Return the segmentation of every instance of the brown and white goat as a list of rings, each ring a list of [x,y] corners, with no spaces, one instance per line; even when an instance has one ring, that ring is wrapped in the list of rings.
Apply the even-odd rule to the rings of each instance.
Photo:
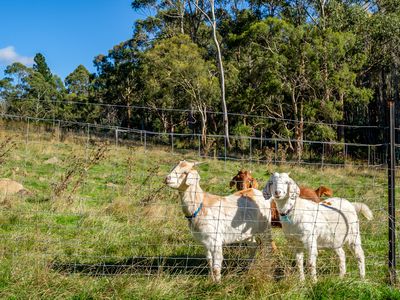
[[[197,162],[180,161],[169,174],[165,179],[165,183],[170,187],[179,191],[183,213],[189,221],[189,227],[195,239],[203,245],[206,250],[206,254],[210,269],[211,276],[214,281],[220,281],[221,275],[221,269],[223,258],[222,245],[229,244],[245,241],[253,242],[256,234],[263,235],[267,240],[271,240],[270,223],[271,219],[270,206],[271,201],[266,201],[261,191],[252,188],[237,192],[228,196],[219,196],[210,194],[203,191],[199,184],[200,178],[199,174],[194,168]]]
[[[251,171],[245,170],[239,170],[238,174],[234,176],[230,182],[230,187],[236,186],[236,188],[238,191],[250,188],[258,189],[258,183],[256,179],[252,176]],[[315,190],[314,189],[302,186],[300,188],[300,197],[304,199],[312,201],[318,203],[321,201],[321,196],[333,197],[333,190],[325,186],[321,186]],[[281,227],[281,224],[279,220],[279,214],[275,202],[271,202],[271,225],[274,227]]]

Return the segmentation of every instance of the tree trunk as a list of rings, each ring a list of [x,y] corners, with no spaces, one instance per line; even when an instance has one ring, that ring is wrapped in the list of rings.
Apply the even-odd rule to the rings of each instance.
[[[184,4],[184,0],[181,2],[180,11],[181,9],[180,13],[180,17],[179,15],[180,21],[180,26],[181,34],[185,34],[184,29],[184,11],[185,13]]]
[[[224,133],[227,147],[230,148],[231,146],[229,138],[229,128],[227,110],[226,102],[225,97],[225,87],[224,74],[224,70],[222,62],[222,56],[220,46],[217,38],[216,27],[215,9],[214,4],[214,0],[210,0],[212,17],[212,25],[213,39],[217,50],[217,54],[218,66],[220,77],[221,97],[223,116]]]
[[[300,161],[302,156],[303,144],[303,128],[304,126],[303,121],[304,123],[303,116],[303,108],[302,101],[300,101],[300,114],[299,111],[298,102],[297,102],[295,90],[293,88],[291,98],[292,96],[292,103],[294,115],[295,125],[295,130],[296,148],[295,146],[296,156],[299,163]]]
[[[345,116],[344,99],[344,94],[342,93],[340,93],[339,98],[339,102],[341,107],[342,113],[342,121],[338,123],[343,124],[345,123]],[[338,140],[341,141],[345,142],[345,133],[344,126],[339,126],[337,132],[338,136]]]
[[[130,128],[131,128],[131,121],[132,113],[132,109],[129,102],[127,102],[127,127]]]
[[[304,144],[303,145],[304,135],[304,122],[303,111],[304,107],[302,99],[300,102],[300,108],[299,125],[297,137],[297,158],[298,162],[300,162],[302,157]]]
[[[201,141],[203,148],[206,147],[207,139],[207,121],[206,108],[203,109],[205,110],[199,109],[199,110],[201,118]]]

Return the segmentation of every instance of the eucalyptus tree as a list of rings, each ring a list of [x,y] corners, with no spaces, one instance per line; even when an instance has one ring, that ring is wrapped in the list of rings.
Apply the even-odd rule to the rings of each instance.
[[[386,126],[387,122],[386,117],[386,108],[388,99],[396,100],[396,104],[400,105],[398,88],[395,83],[399,81],[398,71],[400,67],[400,1],[396,0],[387,1],[376,1],[375,9],[369,12],[365,22],[358,28],[357,33],[360,37],[365,52],[368,53],[368,64],[364,69],[362,75],[363,82],[368,86],[375,91],[375,101],[369,107],[369,119],[372,124]],[[396,117],[400,117],[398,110]]]
[[[98,75],[95,80],[96,98],[100,98],[104,102],[113,104],[118,106],[107,108],[107,114],[105,117],[108,123],[115,123],[123,126],[132,127],[133,117],[133,111],[132,106],[140,104],[142,100],[141,93],[141,80],[139,72],[139,57],[143,54],[139,51],[140,43],[134,38],[121,43],[113,47],[108,53],[108,55],[100,55],[96,56],[94,63],[97,69]]]
[[[12,84],[12,80],[9,78],[2,78],[4,79],[0,79],[0,113],[6,113],[8,104],[7,101],[9,99],[14,98],[14,88]]]
[[[60,108],[62,111],[65,119],[74,120],[82,122],[88,122],[92,123],[98,121],[98,117],[101,109],[100,107],[92,104],[92,102],[96,102],[94,95],[94,74],[92,74],[82,65],[78,65],[65,79],[65,85],[67,92],[65,96],[66,102],[63,102]]]
[[[54,100],[59,100],[63,98],[66,91],[61,79],[57,76],[52,74],[42,54],[39,53],[35,55],[33,67],[28,67],[20,63],[14,63],[8,66],[5,71],[6,77],[12,85],[12,97],[9,96],[7,100],[8,104],[8,109],[13,112],[17,112],[22,115],[43,118],[54,118],[63,117],[58,115],[58,108],[59,102]]]
[[[321,125],[320,123],[335,123],[343,120],[345,103],[367,103],[371,97],[371,92],[367,89],[356,85],[357,72],[362,69],[366,61],[366,57],[356,49],[356,39],[353,33],[336,32],[330,29],[322,31],[316,25],[306,24],[297,27],[291,23],[277,18],[268,19],[252,24],[248,30],[236,37],[236,43],[249,45],[241,51],[241,58],[238,62],[243,85],[241,96],[255,105],[268,116],[282,120],[270,125],[270,130],[277,136],[285,138],[294,138],[296,143],[290,147],[295,150],[298,158],[302,157],[304,135],[307,134],[309,139],[332,140],[337,138],[337,133],[333,127]],[[306,126],[305,120],[317,122],[316,126],[311,124]]]
[[[216,76],[216,69],[211,63],[203,59],[201,55],[201,51],[197,45],[193,43],[187,35],[178,35],[167,39],[163,39],[154,44],[154,47],[145,52],[142,68],[145,81],[145,91],[148,105],[155,108],[155,113],[158,113],[164,130],[173,131],[175,126],[182,122],[187,123],[189,119],[181,117],[173,119],[160,108],[180,108],[193,109],[200,115],[202,143],[204,147],[207,141],[206,139],[208,124],[207,111],[215,108],[218,97],[218,80]]]
[[[222,11],[226,11],[224,7],[226,3],[217,3],[220,5],[217,7],[215,0],[200,1],[186,0],[163,1],[151,0],[136,0],[132,2],[132,7],[137,10],[147,8],[153,9],[155,13],[147,18],[145,23],[150,32],[159,37],[169,37],[179,33],[184,34],[187,27],[192,41],[199,43],[198,36],[198,32],[208,23],[211,28],[211,35],[215,50],[214,49],[219,74],[221,107],[223,112],[223,128],[226,142],[228,147],[230,147],[229,134],[229,125],[225,93],[225,79],[222,50],[221,49],[221,42],[218,36],[217,27],[217,21],[216,8]]]

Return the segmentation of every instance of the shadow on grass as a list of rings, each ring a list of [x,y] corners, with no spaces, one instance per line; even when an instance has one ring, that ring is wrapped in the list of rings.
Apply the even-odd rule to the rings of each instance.
[[[52,263],[51,268],[56,271],[61,273],[68,274],[78,273],[93,276],[102,276],[128,274],[137,274],[148,275],[160,273],[176,275],[178,274],[195,275],[208,275],[209,271],[207,260],[204,256],[170,256],[166,257],[142,256],[140,257],[135,257],[120,261],[113,261],[89,264],[78,263],[64,263],[56,261]],[[246,271],[251,267],[253,259],[224,259],[222,269],[223,274],[233,272],[238,273]]]

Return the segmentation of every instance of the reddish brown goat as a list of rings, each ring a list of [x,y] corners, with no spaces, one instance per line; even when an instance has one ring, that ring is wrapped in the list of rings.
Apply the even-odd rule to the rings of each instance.
[[[233,187],[235,184],[238,191],[250,188],[258,188],[258,183],[256,179],[251,176],[251,171],[244,170],[240,170],[237,175],[233,177],[230,183],[230,187]],[[321,186],[315,190],[311,188],[300,186],[300,197],[317,203],[321,201],[321,196],[325,196],[330,197],[333,195],[333,191],[331,189],[324,186]],[[276,205],[274,201],[272,201],[271,206],[271,223],[273,227],[281,227],[281,224],[279,220],[279,214],[277,210]]]
[[[232,179],[230,182],[230,187],[232,187],[236,185],[236,188],[238,191],[250,188],[254,188],[257,189],[258,187],[258,183],[256,179],[252,177],[251,172],[252,171],[243,170],[239,170],[238,174],[234,177]]]

